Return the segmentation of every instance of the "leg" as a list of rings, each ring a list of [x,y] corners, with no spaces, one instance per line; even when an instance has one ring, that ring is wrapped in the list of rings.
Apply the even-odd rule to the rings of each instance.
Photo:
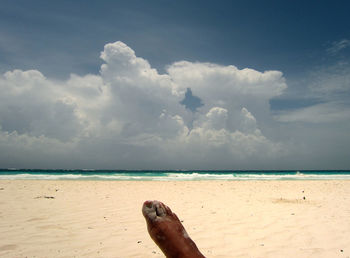
[[[147,223],[148,231],[151,237],[154,241],[164,253],[166,257],[173,258],[177,257],[180,258],[202,258],[204,257],[200,252],[195,244],[188,235],[186,231],[175,213],[172,212],[170,208],[161,202],[157,201],[146,201],[143,205],[142,211]]]

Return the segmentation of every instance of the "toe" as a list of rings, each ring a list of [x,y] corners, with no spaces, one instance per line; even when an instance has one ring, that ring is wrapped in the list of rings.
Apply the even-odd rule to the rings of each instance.
[[[148,219],[155,220],[156,218],[160,218],[171,215],[173,214],[171,210],[168,206],[161,202],[155,200],[151,201],[147,200],[149,201],[145,201],[142,208],[142,212],[145,218]]]
[[[169,215],[173,214],[172,213],[171,209],[166,205],[164,205],[165,207],[166,213]]]
[[[156,212],[157,216],[162,217],[163,217],[167,215],[166,210],[166,206],[161,202],[156,202],[155,204]]]
[[[147,220],[152,220],[156,219],[157,215],[156,212],[156,208],[154,204],[154,201],[145,201],[142,208],[142,212],[144,216]]]

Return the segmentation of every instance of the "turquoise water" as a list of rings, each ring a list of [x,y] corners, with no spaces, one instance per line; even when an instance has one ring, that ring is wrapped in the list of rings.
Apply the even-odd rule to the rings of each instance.
[[[256,170],[252,171],[245,171],[227,170],[223,171],[215,170],[188,170],[184,171],[148,170],[46,170],[24,169],[0,169],[0,180],[90,180],[139,181],[180,181],[203,180],[350,180],[350,170],[307,170],[293,171],[289,170],[277,171],[273,170],[269,171],[265,170],[261,171]]]

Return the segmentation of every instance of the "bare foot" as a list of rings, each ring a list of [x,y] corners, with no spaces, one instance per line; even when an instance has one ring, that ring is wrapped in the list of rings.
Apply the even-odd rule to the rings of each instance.
[[[200,252],[195,244],[188,235],[186,231],[175,213],[172,212],[170,208],[161,202],[157,201],[146,201],[143,205],[142,212],[146,220],[149,234],[154,241],[164,253],[166,257],[173,258],[202,258],[204,257]]]

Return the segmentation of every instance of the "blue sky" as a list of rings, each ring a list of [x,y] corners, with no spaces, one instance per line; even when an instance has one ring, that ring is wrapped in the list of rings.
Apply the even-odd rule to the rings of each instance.
[[[266,106],[254,106],[249,98],[238,106],[244,115],[252,114],[265,138],[275,143],[282,141],[296,149],[302,144],[306,152],[321,149],[316,136],[321,137],[332,147],[329,151],[315,155],[313,163],[298,157],[304,167],[317,168],[316,160],[330,156],[331,167],[341,163],[341,168],[350,166],[348,160],[334,149],[348,151],[336,144],[349,141],[348,125],[349,92],[350,22],[348,15],[349,1],[170,1],[166,0],[148,1],[33,1],[2,0],[0,8],[0,74],[18,69],[22,71],[37,70],[51,83],[69,84],[73,75],[83,77],[89,74],[100,76],[102,64],[110,62],[99,58],[106,44],[121,41],[160,74],[169,75],[175,69],[174,62],[185,61],[194,64],[214,64],[223,67],[234,66],[242,72],[245,67],[261,73],[272,70],[281,72],[287,87],[280,93],[270,94],[266,100],[269,115],[260,113]],[[227,115],[229,123],[236,121],[233,114],[236,107],[215,102],[209,107],[208,102],[197,112],[182,113],[174,106],[167,108],[173,118],[178,114],[187,125],[205,124],[199,114],[208,117],[212,114],[219,117]],[[0,117],[2,131],[8,133],[14,132],[32,137],[56,135],[50,130],[40,133],[25,130],[8,118],[17,115],[6,105]],[[204,86],[196,90],[176,74],[178,80],[171,78],[177,84],[179,103],[184,99],[185,89],[191,88],[194,96],[204,101],[207,92],[200,93]],[[283,163],[271,166],[272,161],[257,163],[257,166],[292,168],[294,164],[286,153]],[[15,159],[20,155],[14,150],[13,161],[6,164],[15,166],[17,162],[26,166],[36,166],[35,160]],[[136,124],[118,117],[117,123],[125,129]],[[153,99],[147,107],[161,112],[167,104],[154,105]],[[31,128],[38,120],[35,116],[31,119],[21,113],[28,121],[26,128]],[[182,167],[200,168],[197,162],[186,161]],[[138,155],[139,149],[128,142],[127,146],[133,149],[129,156]],[[238,168],[249,168],[248,156],[240,164]],[[242,128],[230,127],[229,132],[245,132]],[[157,167],[154,163],[142,162],[138,166]],[[162,165],[164,167],[177,168],[170,162]],[[125,158],[121,162],[127,169],[129,160]],[[108,167],[118,166],[107,158]],[[70,105],[75,115],[80,103],[75,103],[76,110]],[[122,49],[123,45],[116,45],[115,49]],[[58,167],[53,162],[46,166]],[[54,116],[49,114],[47,119],[52,120]],[[125,93],[117,92],[119,98]],[[226,162],[224,168],[232,166]],[[137,126],[148,128],[142,123]],[[4,78],[3,87],[8,84]],[[107,84],[119,83],[103,81]],[[128,110],[138,109],[129,106]],[[74,139],[66,136],[61,139]],[[216,164],[223,162],[218,158]],[[83,158],[80,165],[85,166]]]
[[[66,77],[71,73],[96,72],[101,63],[98,57],[100,51],[106,43],[121,40],[135,50],[155,67],[162,70],[167,65],[179,60],[210,62],[227,65],[233,64],[241,68],[248,67],[259,70],[282,70],[286,76],[294,77],[317,65],[334,62],[335,57],[327,55],[327,50],[333,43],[349,38],[349,27],[348,10],[350,4],[346,1],[191,1],[174,1],[161,0],[157,1],[61,1],[57,2],[37,1],[2,1],[1,10],[1,36],[2,40],[1,57],[1,70],[7,70],[20,67],[41,69],[47,76]],[[72,65],[67,66],[67,60]],[[345,48],[341,54],[345,55]]]

